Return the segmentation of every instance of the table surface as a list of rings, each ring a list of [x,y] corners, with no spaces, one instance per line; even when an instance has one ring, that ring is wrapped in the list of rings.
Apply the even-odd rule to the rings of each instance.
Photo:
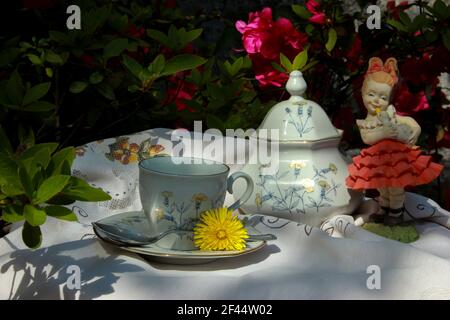
[[[61,221],[49,217],[42,229],[44,237],[42,248],[30,251],[23,245],[19,226],[0,241],[0,299],[450,299],[450,214],[431,200],[415,194],[407,194],[406,206],[418,218],[428,217],[428,221],[417,221],[416,227],[422,237],[412,244],[405,244],[379,237],[359,227],[361,217],[337,216],[318,228],[263,216],[251,216],[250,223],[263,233],[274,233],[279,238],[256,252],[244,256],[222,259],[199,265],[177,265],[155,262],[100,241],[93,233],[90,222],[121,212],[139,210],[136,191],[136,164],[125,165],[119,160],[111,160],[106,156],[120,139],[108,139],[83,146],[77,149],[78,156],[74,164],[73,173],[110,192],[114,199],[106,205],[91,203],[76,203],[70,207],[78,215],[79,223]],[[128,144],[148,141],[153,145],[168,139],[168,129],[155,129],[127,137]],[[363,218],[368,214],[373,203],[367,202],[360,212]],[[80,288],[74,286],[74,275],[80,270]],[[375,289],[370,284],[379,273],[380,287]],[[231,203],[232,199],[228,196],[225,204]]]

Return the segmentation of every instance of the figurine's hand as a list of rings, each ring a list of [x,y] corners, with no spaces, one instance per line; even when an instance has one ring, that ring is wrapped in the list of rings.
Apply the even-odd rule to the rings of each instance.
[[[412,145],[413,147],[416,144],[419,137],[421,130],[419,129],[415,129],[417,130],[412,130],[411,134],[408,139],[408,144]]]
[[[386,126],[385,129],[385,138],[396,139],[397,139],[398,135],[398,129],[394,126]]]

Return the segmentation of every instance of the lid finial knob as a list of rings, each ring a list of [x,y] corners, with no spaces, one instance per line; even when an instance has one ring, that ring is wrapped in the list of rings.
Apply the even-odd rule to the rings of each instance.
[[[288,92],[289,92],[291,96],[301,96],[305,93],[307,86],[307,85],[305,81],[301,72],[297,70],[290,72],[290,76],[289,79],[286,84],[286,88]]]

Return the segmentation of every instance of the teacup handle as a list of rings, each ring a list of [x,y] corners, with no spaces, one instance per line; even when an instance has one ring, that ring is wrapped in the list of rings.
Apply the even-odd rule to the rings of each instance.
[[[232,188],[234,183],[237,179],[241,178],[245,179],[247,184],[247,188],[241,198],[228,207],[229,209],[233,211],[237,209],[248,200],[253,192],[254,187],[254,183],[252,179],[248,174],[241,172],[234,172],[227,180],[227,191],[231,194],[233,194],[233,188]]]

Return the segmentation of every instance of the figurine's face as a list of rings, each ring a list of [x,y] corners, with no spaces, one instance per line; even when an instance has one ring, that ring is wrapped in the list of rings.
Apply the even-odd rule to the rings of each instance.
[[[389,104],[389,101],[392,89],[388,84],[382,83],[377,82],[372,80],[367,80],[362,92],[362,96],[364,104],[370,115],[376,115],[376,110],[382,111],[386,110]]]

